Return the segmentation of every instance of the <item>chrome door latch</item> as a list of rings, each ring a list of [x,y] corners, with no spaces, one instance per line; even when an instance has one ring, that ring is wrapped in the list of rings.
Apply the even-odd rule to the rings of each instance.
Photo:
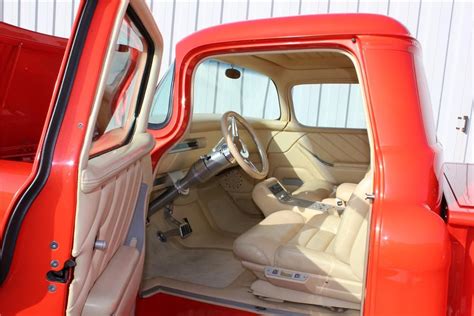
[[[458,122],[456,128],[456,130],[458,130],[462,132],[467,134],[467,132],[469,119],[470,118],[466,115],[462,116],[458,116],[457,118]]]
[[[368,200],[372,201],[375,200],[375,194],[373,193],[365,193],[366,196],[365,199]]]

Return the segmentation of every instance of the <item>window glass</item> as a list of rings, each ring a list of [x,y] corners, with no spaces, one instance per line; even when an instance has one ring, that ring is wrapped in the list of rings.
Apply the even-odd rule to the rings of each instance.
[[[264,75],[247,68],[238,67],[224,62],[210,59],[205,61],[199,65],[194,77],[193,96],[193,113],[208,113],[222,114],[231,110],[247,117],[266,119],[279,119],[280,115],[280,108],[277,90],[272,80],[268,77]]]
[[[158,129],[162,127],[166,122],[170,115],[172,107],[172,95],[174,75],[174,63],[169,69],[158,85],[154,96],[150,114],[149,123],[149,128],[154,129]]]
[[[101,101],[101,105],[95,127],[90,155],[96,155],[109,149],[118,147],[125,142],[133,126],[135,118],[135,110],[138,92],[143,73],[143,58],[146,58],[145,50],[147,45],[144,39],[133,23],[125,16],[120,29],[120,33],[111,58],[111,63],[105,83],[104,93]]]
[[[359,84],[347,84],[349,83],[335,84],[330,84],[303,84],[294,86],[292,90],[292,97],[294,110],[297,121],[306,126],[319,127],[346,128],[353,128],[366,129],[365,116],[362,97]]]

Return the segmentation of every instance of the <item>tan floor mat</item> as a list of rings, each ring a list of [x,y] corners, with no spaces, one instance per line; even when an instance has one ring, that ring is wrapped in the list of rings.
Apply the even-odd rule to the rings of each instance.
[[[242,212],[235,203],[227,192],[217,182],[213,185],[204,186],[198,190],[199,201],[209,220],[221,231],[233,233],[240,235],[252,227],[260,222],[263,218],[256,215],[247,214]]]
[[[217,288],[223,288],[228,286],[245,271],[239,260],[235,259],[233,253],[227,250],[186,248],[177,246],[171,241],[164,243],[158,240],[154,237],[155,241],[149,239],[147,256],[145,261],[144,278],[148,279],[160,276],[185,282]]]

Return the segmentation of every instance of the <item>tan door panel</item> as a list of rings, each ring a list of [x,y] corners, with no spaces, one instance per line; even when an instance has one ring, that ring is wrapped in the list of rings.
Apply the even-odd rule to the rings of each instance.
[[[81,172],[73,249],[72,255],[76,258],[74,277],[69,289],[67,315],[95,315],[105,313],[112,314],[118,311],[130,312],[124,309],[132,306],[141,278],[144,256],[144,244],[145,218],[149,193],[152,185],[152,171],[150,153],[155,143],[153,137],[147,133],[135,134],[132,142],[119,148],[89,160]],[[96,242],[102,242],[102,247]]]
[[[278,179],[291,191],[298,193],[305,191],[311,191],[321,188],[327,188],[329,194],[332,190],[331,185],[346,182],[358,183],[362,179],[368,168],[370,159],[370,149],[366,130],[344,129],[330,129],[299,127],[292,125],[276,135],[272,140],[269,146],[270,174]]]

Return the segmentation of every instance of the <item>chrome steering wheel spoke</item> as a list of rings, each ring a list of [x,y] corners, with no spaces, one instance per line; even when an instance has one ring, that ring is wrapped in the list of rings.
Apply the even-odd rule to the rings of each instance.
[[[242,116],[237,113],[229,110],[228,112],[224,113],[221,120],[221,130],[228,148],[231,154],[235,160],[245,172],[255,179],[263,179],[268,175],[269,167],[268,158],[264,147],[259,140],[254,129],[252,127]],[[262,165],[259,169],[250,159],[250,153],[249,149],[245,143],[243,138],[240,137],[239,130],[242,126],[246,130],[245,141],[247,138],[247,132],[251,141],[253,141],[257,148],[258,153],[261,159]]]

